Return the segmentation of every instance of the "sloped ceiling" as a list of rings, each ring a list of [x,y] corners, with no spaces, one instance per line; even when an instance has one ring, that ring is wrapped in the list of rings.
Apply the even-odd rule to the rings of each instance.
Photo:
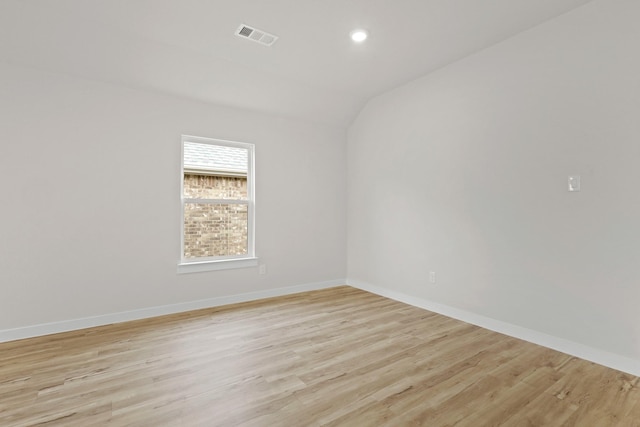
[[[0,60],[78,76],[163,92],[207,102],[260,111],[343,127],[347,126],[370,98],[480,50],[592,0],[3,0],[0,4]],[[234,32],[242,22],[274,34],[280,38],[271,48],[236,37]],[[370,31],[370,39],[362,45],[353,44],[347,35],[358,26]]]

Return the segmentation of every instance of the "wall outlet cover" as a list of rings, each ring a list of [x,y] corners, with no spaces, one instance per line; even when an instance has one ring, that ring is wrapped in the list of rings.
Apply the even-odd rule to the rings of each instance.
[[[581,191],[580,190],[580,175],[573,175],[568,177],[568,191],[573,192]]]

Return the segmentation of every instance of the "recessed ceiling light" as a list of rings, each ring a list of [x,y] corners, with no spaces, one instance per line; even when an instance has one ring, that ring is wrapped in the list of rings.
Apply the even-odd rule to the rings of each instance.
[[[350,34],[352,40],[357,43],[360,43],[366,40],[368,36],[368,32],[366,30],[360,29],[355,29],[357,30],[353,30]]]

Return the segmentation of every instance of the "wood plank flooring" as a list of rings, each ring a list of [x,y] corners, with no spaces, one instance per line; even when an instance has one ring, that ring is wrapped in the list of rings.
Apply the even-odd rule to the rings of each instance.
[[[0,426],[333,426],[623,426],[640,426],[640,383],[639,378],[346,286],[324,290],[0,344]]]

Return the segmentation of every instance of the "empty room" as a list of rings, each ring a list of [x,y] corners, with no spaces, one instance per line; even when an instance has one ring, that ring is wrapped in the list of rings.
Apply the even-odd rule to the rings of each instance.
[[[640,161],[640,1],[627,0],[0,0],[0,375],[0,427],[55,426],[581,426],[640,426]]]

